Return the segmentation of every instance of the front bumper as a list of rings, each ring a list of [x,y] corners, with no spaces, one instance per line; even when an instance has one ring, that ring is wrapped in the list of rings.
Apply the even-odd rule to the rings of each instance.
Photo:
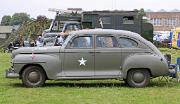
[[[8,78],[19,78],[19,74],[15,72],[13,68],[10,68],[6,70],[5,73],[5,77]]]

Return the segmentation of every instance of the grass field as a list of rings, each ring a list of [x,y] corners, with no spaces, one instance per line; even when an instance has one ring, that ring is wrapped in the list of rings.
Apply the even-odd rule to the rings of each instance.
[[[179,104],[180,102],[180,81],[179,83],[175,80],[169,81],[171,82],[166,82],[165,80],[159,81],[158,78],[152,80],[149,86],[145,88],[130,88],[123,83],[125,82],[121,82],[117,80],[111,80],[89,81],[85,80],[81,81],[47,81],[45,86],[40,88],[26,88],[22,86],[21,80],[15,79],[6,79],[4,76],[4,72],[9,66],[10,68],[10,54],[4,53],[0,53],[0,104]],[[180,50],[171,49],[167,49],[161,48],[163,49],[159,49],[164,53],[171,53],[173,57],[172,58],[172,62],[175,63],[176,59],[176,57],[180,56]]]

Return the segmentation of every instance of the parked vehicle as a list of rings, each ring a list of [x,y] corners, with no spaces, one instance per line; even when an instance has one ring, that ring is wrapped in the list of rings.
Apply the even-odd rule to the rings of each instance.
[[[113,11],[109,11],[105,10],[101,11],[84,11],[79,14],[75,12],[74,12],[75,14],[68,16],[61,14],[63,11],[59,11],[58,8],[56,11],[55,9],[56,14],[55,18],[52,22],[49,29],[45,30],[43,34],[49,32],[65,32],[68,30],[73,31],[71,30],[89,29],[93,29],[97,28],[110,29],[122,30],[126,30],[138,33],[139,34],[143,37],[149,41],[153,42],[153,25],[150,23],[143,21],[142,15],[140,15],[138,11],[117,11],[119,10]],[[73,12],[74,11],[70,12],[73,13]],[[71,29],[68,28],[71,27]]]
[[[62,45],[62,44],[64,41],[64,36],[61,36],[65,34],[57,33],[44,33],[43,37],[42,35],[43,42],[42,46],[55,46]],[[63,37],[61,43],[59,42],[59,38],[62,37]]]
[[[56,38],[58,35],[58,33],[45,33],[44,35],[43,33],[42,39],[47,38]]]
[[[43,42],[43,46],[45,47],[46,46],[57,46],[58,44],[58,42],[56,41],[58,41],[56,37],[54,38],[45,38]]]
[[[79,80],[90,79],[123,79],[129,86],[134,87],[143,87],[147,86],[150,82],[150,78],[161,76],[168,75],[169,72],[168,67],[168,63],[166,59],[156,47],[150,42],[146,40],[137,33],[122,30],[100,29],[90,29],[86,30],[75,31],[70,33],[65,41],[62,46],[40,47],[21,48],[13,51],[12,56],[12,68],[6,71],[6,77],[10,78],[15,77],[19,77],[24,85],[28,87],[38,87],[44,85],[46,80],[60,80],[75,79]]]
[[[30,47],[30,42],[28,41],[23,41],[23,47]]]

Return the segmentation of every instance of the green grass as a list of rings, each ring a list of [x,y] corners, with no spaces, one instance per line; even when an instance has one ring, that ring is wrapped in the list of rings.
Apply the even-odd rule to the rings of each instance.
[[[15,79],[8,79],[4,78],[4,72],[9,66],[10,68],[10,54],[4,53],[0,53],[0,104],[179,104],[180,102],[180,83],[179,83],[175,80],[169,81],[171,82],[166,82],[165,80],[159,81],[158,78],[152,80],[149,86],[145,88],[130,88],[125,85],[124,82],[120,82],[117,80],[102,80],[96,81],[92,80],[92,81],[87,80],[79,81],[47,81],[45,86],[40,88],[26,88],[22,85],[21,80]],[[172,53],[173,56],[172,61],[175,62],[176,58],[176,57],[180,56],[180,50],[171,49],[167,49],[161,48],[163,49],[159,49],[164,53]]]

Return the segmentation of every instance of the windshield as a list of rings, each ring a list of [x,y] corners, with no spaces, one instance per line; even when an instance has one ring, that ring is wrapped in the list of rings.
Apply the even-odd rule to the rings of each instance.
[[[55,38],[57,35],[58,34],[44,34],[44,38]]]
[[[51,38],[44,40],[43,46],[54,46],[56,41],[56,38]]]

